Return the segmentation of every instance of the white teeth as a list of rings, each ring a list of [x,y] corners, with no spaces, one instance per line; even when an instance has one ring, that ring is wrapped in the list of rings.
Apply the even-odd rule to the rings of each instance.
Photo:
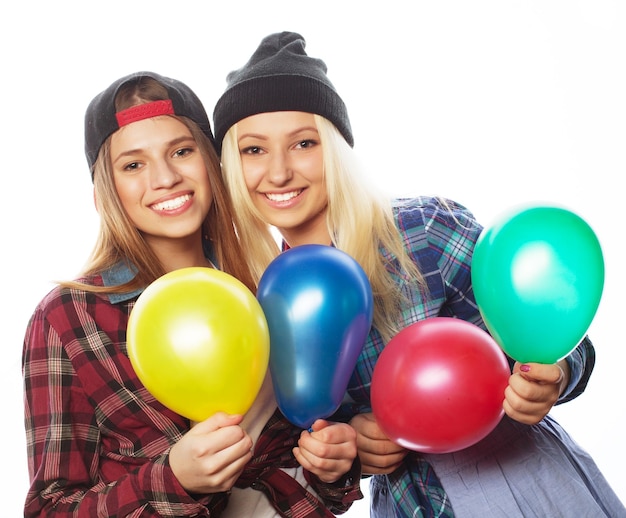
[[[153,210],[161,211],[174,210],[180,207],[190,199],[191,199],[191,195],[187,194],[182,196],[169,200],[159,203],[152,205]]]
[[[265,193],[265,195],[269,200],[278,202],[282,202],[287,201],[299,195],[303,190],[297,190],[299,191],[294,191],[286,193]]]

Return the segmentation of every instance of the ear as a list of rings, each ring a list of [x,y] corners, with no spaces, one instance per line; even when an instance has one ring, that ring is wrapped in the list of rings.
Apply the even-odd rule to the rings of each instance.
[[[96,211],[99,212],[98,206],[98,202],[95,189],[94,187],[93,192],[93,200]]]

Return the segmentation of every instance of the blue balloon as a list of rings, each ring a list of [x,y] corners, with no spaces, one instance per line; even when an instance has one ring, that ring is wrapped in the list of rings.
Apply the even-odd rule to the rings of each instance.
[[[370,329],[373,316],[373,297],[370,283],[361,266],[349,255],[331,246],[315,245],[303,245],[285,251],[268,266],[259,283],[257,297],[266,316],[270,337],[270,355],[269,366],[279,409],[290,422],[303,428],[309,428],[316,419],[329,417],[339,408],[349,381]]]

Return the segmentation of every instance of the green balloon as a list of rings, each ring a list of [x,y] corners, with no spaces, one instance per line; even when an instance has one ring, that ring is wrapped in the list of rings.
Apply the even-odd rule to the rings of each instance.
[[[510,357],[521,362],[553,363],[568,355],[584,337],[596,313],[602,294],[604,282],[604,261],[598,238],[588,224],[576,214],[562,208],[547,206],[534,206],[508,214],[483,232],[476,243],[472,263],[472,280],[476,301],[486,326],[495,340]]]

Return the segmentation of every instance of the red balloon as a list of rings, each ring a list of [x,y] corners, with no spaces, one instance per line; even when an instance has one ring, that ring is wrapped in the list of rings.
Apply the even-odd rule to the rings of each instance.
[[[438,317],[424,320],[411,325],[399,332],[387,345],[381,354],[373,372],[371,391],[372,410],[381,429],[392,441],[405,448],[423,453],[447,453],[463,449],[478,442],[492,431],[503,416],[504,392],[510,376],[510,369],[505,355],[491,336],[480,328],[464,320],[446,317]]]

